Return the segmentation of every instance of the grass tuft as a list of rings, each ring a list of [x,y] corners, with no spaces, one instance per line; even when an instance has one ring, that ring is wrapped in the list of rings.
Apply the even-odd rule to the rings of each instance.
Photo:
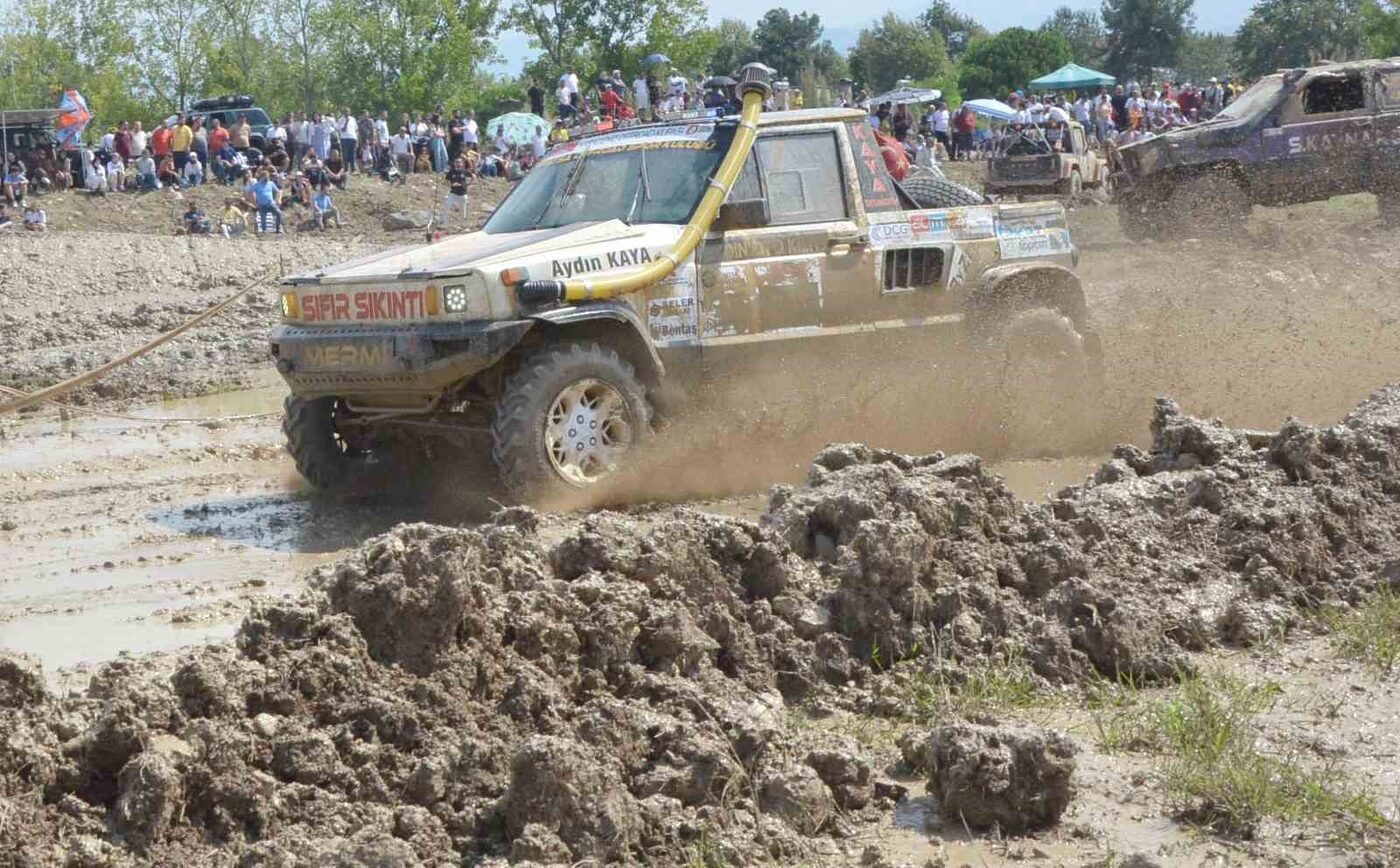
[[[1044,702],[1034,671],[1021,652],[1007,648],[993,660],[971,662],[951,671],[939,661],[908,674],[907,688],[913,717],[916,722],[925,723],[956,717],[969,718],[1000,715],[1015,710],[1025,709]]]
[[[1331,609],[1324,613],[1323,620],[1330,629],[1338,651],[1345,656],[1362,662],[1384,675],[1392,674],[1400,662],[1400,592],[1389,585],[1383,585],[1365,604],[1355,609]]]

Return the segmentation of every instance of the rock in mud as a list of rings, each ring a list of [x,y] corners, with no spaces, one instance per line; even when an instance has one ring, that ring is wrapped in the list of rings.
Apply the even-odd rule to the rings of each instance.
[[[794,763],[771,773],[759,783],[759,806],[767,813],[774,814],[802,835],[816,834],[834,814],[834,804],[831,793],[816,771],[810,765]]]
[[[1074,794],[1075,747],[1064,734],[1034,726],[987,726],[961,723],[940,726],[929,736],[930,790],[937,795],[941,815],[951,823],[965,822],[973,829],[998,828],[1010,834],[1055,825]]]
[[[0,708],[22,708],[43,703],[47,693],[41,663],[38,659],[28,655],[0,650]]]
[[[519,748],[512,763],[510,784],[500,804],[508,832],[513,840],[523,836],[529,826],[538,825],[554,833],[577,859],[589,856],[611,860],[623,859],[641,832],[640,809],[609,759],[566,739],[542,736],[529,739]]]
[[[168,830],[181,806],[184,794],[184,778],[171,756],[163,752],[151,751],[139,754],[126,763],[119,775],[119,794],[115,807],[116,826],[130,843],[139,848],[145,848]]]

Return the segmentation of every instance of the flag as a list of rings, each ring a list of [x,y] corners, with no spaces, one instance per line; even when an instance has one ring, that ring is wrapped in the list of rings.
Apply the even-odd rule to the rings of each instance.
[[[69,150],[75,149],[79,144],[82,134],[92,117],[84,98],[74,89],[66,89],[61,100],[56,128],[55,137],[62,148]]]

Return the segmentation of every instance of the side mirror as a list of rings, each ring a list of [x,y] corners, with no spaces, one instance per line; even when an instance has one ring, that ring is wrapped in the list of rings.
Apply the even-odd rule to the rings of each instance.
[[[731,200],[722,204],[715,222],[715,228],[722,231],[757,228],[765,227],[772,221],[768,200],[763,198]]]

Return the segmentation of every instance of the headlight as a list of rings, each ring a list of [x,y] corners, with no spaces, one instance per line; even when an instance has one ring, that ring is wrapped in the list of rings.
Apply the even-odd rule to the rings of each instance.
[[[288,291],[281,294],[281,306],[283,319],[288,320],[295,320],[299,318],[299,307],[297,293]]]
[[[442,290],[444,312],[448,314],[458,314],[468,312],[470,299],[466,286],[462,284],[446,285]]]

